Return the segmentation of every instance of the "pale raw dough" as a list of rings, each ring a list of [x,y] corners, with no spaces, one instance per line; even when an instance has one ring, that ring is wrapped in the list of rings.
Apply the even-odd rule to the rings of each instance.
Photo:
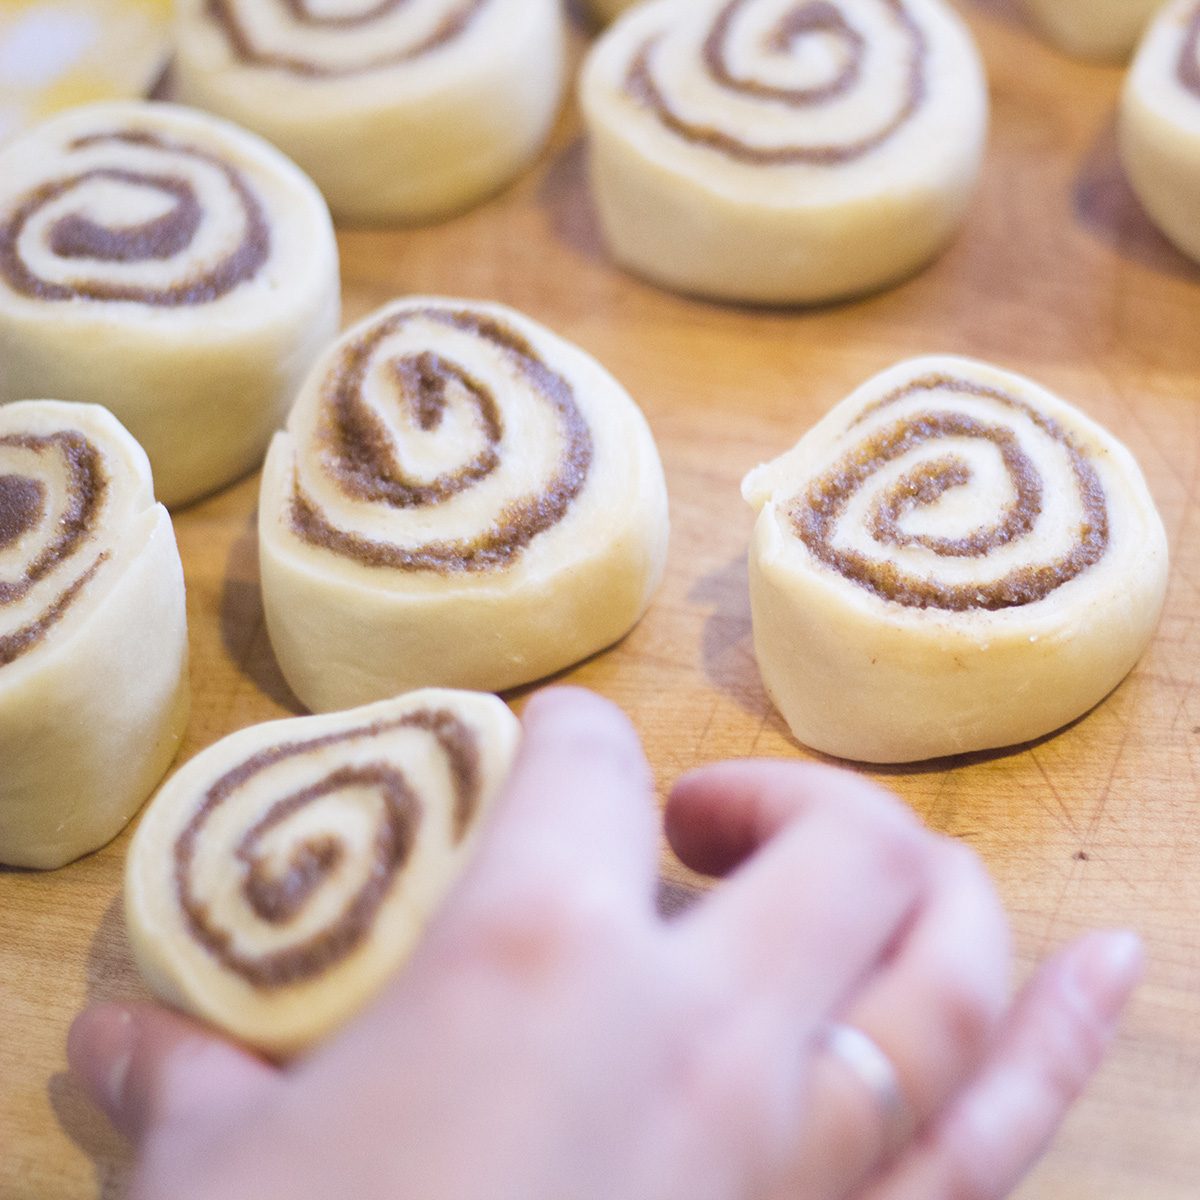
[[[53,869],[101,846],[117,834],[158,783],[179,747],[188,714],[187,646],[183,575],[169,515],[154,499],[146,455],[112,415],[98,406],[27,400],[0,407],[0,864]]]
[[[658,0],[635,8],[598,40],[585,62],[580,91],[591,142],[591,181],[606,239],[620,264],[666,287],[720,299],[764,303],[816,303],[885,287],[912,273],[940,251],[962,222],[984,150],[988,103],[982,65],[966,27],[943,0],[835,0],[817,5],[781,0]]]
[[[749,559],[755,650],[766,689],[801,743],[831,755],[870,762],[902,762],[1020,743],[1056,730],[1100,701],[1132,668],[1153,635],[1168,581],[1164,529],[1138,466],[1123,445],[1086,416],[1027,379],[978,362],[946,356],[905,361],[871,380],[831,411],[790,452],[748,474],[742,493],[758,512]]]
[[[1183,253],[1200,262],[1200,1],[1179,0],[1166,6],[1146,34],[1128,76],[1121,101],[1118,132],[1121,159],[1133,189],[1153,221]]]
[[[176,106],[135,102],[89,105],[57,116],[0,150],[0,403],[45,394],[109,407],[141,443],[151,460],[157,496],[168,506],[181,505],[226,484],[256,467],[318,350],[337,332],[341,309],[337,254],[329,213],[312,182],[266,142],[223,121]]]
[[[559,106],[564,81],[565,29],[560,0],[412,0],[364,6],[357,0],[177,0],[176,79],[180,98],[257,130],[294,158],[317,181],[339,222],[425,221],[467,207],[504,186],[537,154],[547,137]]]
[[[1127,59],[1156,10],[1162,7],[1163,0],[1024,0],[1024,4],[1036,25],[1049,40],[1067,53],[1077,57],[1106,61],[1117,61]]]
[[[349,712],[271,722],[236,732],[194,757],[161,788],[138,826],[127,859],[124,914],[140,972],[159,998],[274,1056],[292,1056],[343,1023],[370,1000],[407,959],[429,918],[467,860],[488,806],[509,771],[519,736],[517,720],[495,696],[429,689]]]
[[[663,571],[668,531],[667,500],[661,464],[645,418],[621,386],[592,358],[522,315],[497,305],[417,297],[387,306],[346,333],[317,364],[267,458],[258,507],[263,603],[272,644],[288,682],[310,710],[326,711],[429,685],[501,691],[555,672],[618,640],[640,619]]]

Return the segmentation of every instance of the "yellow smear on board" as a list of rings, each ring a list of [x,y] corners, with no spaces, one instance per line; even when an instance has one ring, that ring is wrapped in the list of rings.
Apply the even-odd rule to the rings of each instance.
[[[63,108],[95,100],[144,96],[158,80],[167,59],[171,0],[0,0],[0,142],[29,124]]]

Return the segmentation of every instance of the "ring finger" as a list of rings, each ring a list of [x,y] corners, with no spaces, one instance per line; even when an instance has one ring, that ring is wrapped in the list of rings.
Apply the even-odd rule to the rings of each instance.
[[[838,1195],[856,1187],[942,1110],[974,1074],[993,1042],[1007,1004],[1010,960],[1007,921],[983,868],[966,848],[940,840],[932,853],[931,877],[925,903],[887,960],[833,1019],[835,1028],[858,1031],[890,1067],[891,1079],[855,1047],[854,1039],[819,1044],[813,1058],[808,1115],[795,1161],[804,1163],[804,1192],[811,1195]],[[825,1181],[813,1177],[812,1162],[828,1164]],[[875,1129],[874,1143],[860,1136],[863,1129]]]
[[[796,1138],[787,1157],[797,1170],[786,1173],[788,1195],[838,1195],[862,1180],[895,1145],[900,1130],[910,1133],[940,1108],[972,1071],[989,1042],[1007,996],[1007,924],[986,875],[969,851],[924,831],[894,802],[854,775],[778,763],[742,763],[712,769],[681,781],[668,812],[668,828],[678,852],[695,867],[737,872],[733,881],[697,914],[696,924],[706,928],[704,952],[726,971],[744,1006],[772,996],[768,1019],[809,1033],[789,1065],[798,1084]],[[915,836],[921,861],[910,906],[898,905],[892,871],[877,869],[889,859],[868,849]],[[860,1030],[878,1050],[845,1053],[863,1038],[828,1038],[829,1027],[844,1024]],[[892,1082],[878,1077],[881,1053],[903,1101],[904,1113],[885,1094]],[[762,1043],[778,1047],[787,1028]]]

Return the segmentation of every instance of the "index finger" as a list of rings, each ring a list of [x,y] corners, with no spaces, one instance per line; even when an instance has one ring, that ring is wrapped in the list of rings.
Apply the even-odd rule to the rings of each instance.
[[[618,707],[585,689],[557,688],[534,695],[523,713],[524,736],[512,773],[497,802],[461,899],[463,904],[477,902],[489,906],[516,890],[556,893],[598,890],[621,901],[650,905],[657,873],[657,822],[650,771],[634,728]]]

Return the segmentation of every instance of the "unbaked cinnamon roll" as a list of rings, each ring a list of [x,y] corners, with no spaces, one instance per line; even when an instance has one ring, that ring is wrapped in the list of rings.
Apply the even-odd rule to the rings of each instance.
[[[580,95],[591,138],[591,178],[607,242],[621,264],[667,287],[721,299],[766,303],[813,303],[878,289],[910,274],[942,249],[961,221],[979,169],[986,131],[987,97],[981,64],[966,27],[943,0],[659,0],[636,7],[596,43],[584,67]]]
[[[749,558],[755,649],[766,689],[800,742],[830,755],[871,762],[900,762],[1015,744],[1052,732],[1098,703],[1132,669],[1151,637],[1164,601],[1168,554],[1163,527],[1140,471],[1126,448],[1089,418],[1027,379],[965,358],[923,358],[900,364],[870,381],[831,411],[789,453],[747,475],[742,493],[759,512]]]
[[[159,790],[136,831],[126,864],[125,911],[131,945],[144,978],[160,998],[273,1055],[288,1056],[312,1044],[365,1005],[405,961],[438,903],[466,863],[488,804],[508,773],[519,736],[517,721],[496,697],[429,689],[349,712],[272,722],[242,730],[213,745],[185,765]]]
[[[112,415],[98,406],[27,400],[0,407],[0,864],[53,869],[99,847],[116,835],[157,784],[179,747],[188,712],[186,625],[183,576],[170,519],[154,498],[146,455]]]
[[[314,711],[337,709],[428,684],[500,691],[554,673],[621,638],[640,618],[663,571],[667,536],[666,490],[657,450],[644,418],[626,392],[593,359],[527,318],[503,306],[421,297],[388,305],[345,334],[319,361],[267,457],[258,509],[262,584],[268,631],[282,670],[299,698]]]
[[[232,481],[257,466],[318,349],[336,333],[340,311],[337,253],[327,209],[312,183],[270,145],[222,121],[175,106],[142,103],[105,103],[68,111],[0,150],[0,402],[46,394],[105,405],[118,416],[150,456],[158,497],[169,506],[183,504]]]
[[[354,0],[177,0],[176,80],[181,97],[263,134],[296,160],[316,180],[339,221],[376,222],[425,220],[467,207],[503,186],[537,153],[547,137],[560,101],[564,75],[565,31],[559,0],[379,0],[365,5]]]
[[[1023,0],[1028,12],[1047,39],[1067,53],[1081,58],[1114,61],[1128,58],[1156,10],[1162,7],[1162,0]]]
[[[1147,32],[1126,81],[1120,108],[1119,145],[1122,162],[1134,191],[1153,221],[1180,251],[1200,262],[1200,130],[1200,1],[1178,0],[1165,6]]]

